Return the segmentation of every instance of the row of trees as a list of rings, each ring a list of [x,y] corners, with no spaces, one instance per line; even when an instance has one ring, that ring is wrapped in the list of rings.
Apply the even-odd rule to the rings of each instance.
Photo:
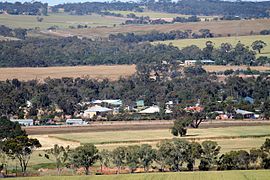
[[[184,17],[176,17],[171,21],[167,21],[163,19],[152,19],[148,16],[143,16],[139,17],[134,14],[135,13],[131,13],[127,15],[127,18],[131,18],[133,19],[126,20],[124,24],[170,24],[178,22],[182,23],[191,22],[198,22],[202,20],[196,16],[191,16],[186,18]],[[110,15],[114,15],[116,14],[112,14]]]
[[[153,32],[152,34],[142,35],[135,35],[131,33],[126,35],[121,34],[115,35],[111,35],[110,39],[115,41],[103,41],[84,39],[80,39],[76,37],[53,39],[28,39],[24,41],[18,41],[0,42],[0,66],[5,67],[38,67],[69,65],[83,65],[114,64],[127,64],[150,63],[161,63],[162,61],[173,62],[180,60],[195,59],[193,60],[210,59],[215,60],[215,64],[222,65],[252,65],[263,64],[258,60],[256,60],[255,51],[250,50],[250,48],[239,42],[234,47],[228,43],[224,43],[216,49],[211,41],[206,42],[205,48],[201,49],[194,45],[188,46],[181,49],[181,50],[174,46],[161,44],[153,45],[147,42],[143,43],[134,43],[137,42],[147,40],[151,41],[161,39],[159,40],[178,38],[184,38],[191,35],[188,32],[174,31],[169,33],[161,33]],[[207,30],[201,30],[199,35],[192,35],[194,39],[198,36],[203,37],[212,37],[212,33]],[[255,49],[259,51],[266,45],[261,42],[254,44]]]
[[[194,15],[211,15],[234,16],[239,16],[243,18],[254,18],[269,17],[269,13],[268,10],[270,6],[269,2],[246,2],[238,1],[234,2],[226,1],[217,1],[207,0],[203,1],[199,0],[184,0],[175,2],[170,0],[161,0],[157,1],[149,0],[143,0],[139,2],[115,2],[107,3],[109,2],[101,3],[96,2],[76,3],[69,3],[57,5],[53,7],[53,11],[57,12],[59,8],[64,8],[65,12],[70,12],[74,14],[80,15],[94,13],[98,13],[104,11],[113,10],[142,11],[146,8],[153,11],[158,11],[163,12],[183,14]]]
[[[0,2],[0,10],[5,11],[9,14],[16,15],[22,15],[20,14],[29,15],[47,15],[48,4],[46,3],[36,2],[30,3],[32,2],[26,2],[22,3],[18,1],[18,2],[13,3],[5,2]]]
[[[128,43],[136,42],[151,41],[149,42],[157,41],[174,40],[179,39],[198,38],[209,38],[214,37],[214,34],[209,31],[211,30],[207,29],[201,29],[197,32],[199,33],[192,32],[192,30],[187,30],[183,31],[177,30],[172,31],[163,33],[164,32],[153,31],[149,33],[140,35],[138,34],[130,33],[124,34],[120,33],[116,34],[110,34],[109,36],[109,40],[114,41],[120,41]]]
[[[235,151],[231,151],[221,155],[220,154],[221,147],[214,141],[204,141],[200,144],[197,142],[191,142],[181,139],[174,139],[172,140],[164,140],[157,144],[157,148],[153,148],[151,145],[145,144],[140,145],[120,146],[111,151],[105,150],[100,151],[92,144],[86,144],[78,147],[73,150],[56,145],[52,148],[46,151],[45,157],[54,161],[59,175],[63,167],[73,167],[77,168],[84,167],[85,173],[88,176],[90,167],[91,167],[99,161],[101,174],[103,171],[103,167],[117,167],[117,173],[121,173],[121,169],[127,166],[132,174],[138,168],[143,168],[145,172],[156,170],[163,172],[164,171],[182,171],[184,170],[193,171],[196,166],[199,170],[206,171],[213,169],[222,170],[229,170],[259,168],[270,169],[270,139],[266,139],[265,143],[258,149],[252,149],[248,152],[244,150]],[[195,163],[199,161],[199,165]]]

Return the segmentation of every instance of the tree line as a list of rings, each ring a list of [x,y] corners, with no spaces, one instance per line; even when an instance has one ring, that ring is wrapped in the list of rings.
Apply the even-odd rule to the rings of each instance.
[[[163,32],[153,31],[149,33],[145,34],[138,34],[130,33],[124,34],[120,33],[116,34],[110,34],[109,36],[109,40],[112,41],[120,41],[128,43],[133,42],[137,42],[135,43],[147,41],[151,42],[156,41],[176,40],[178,39],[199,38],[209,38],[214,37],[214,34],[208,29],[201,29],[197,32],[199,33],[193,32],[191,31],[193,30],[184,30],[186,31],[175,30],[168,32]]]
[[[151,34],[141,35],[135,35],[131,33],[126,35],[120,34],[110,36],[111,41],[103,40],[98,40],[80,39],[76,37],[39,39],[33,38],[29,38],[23,41],[18,41],[0,42],[0,67],[34,67],[63,66],[89,65],[112,64],[120,64],[159,63],[163,61],[173,62],[178,60],[183,61],[190,59],[197,60],[209,59],[215,61],[215,64],[220,65],[256,65],[270,62],[268,57],[256,59],[255,54],[257,53],[240,42],[233,47],[230,43],[222,43],[220,47],[215,48],[211,41],[206,42],[205,48],[201,49],[194,45],[189,46],[179,49],[170,44],[170,45],[159,44],[153,45],[147,42],[137,43],[141,41],[171,38],[183,38],[188,36],[189,32],[175,31],[168,33],[162,33],[152,32]],[[254,50],[259,52],[266,44],[262,41],[257,41],[254,45]],[[207,30],[201,30],[198,36],[211,37],[212,33]],[[193,38],[197,38],[197,34],[192,33]]]
[[[48,3],[34,2],[33,3],[29,2],[23,2],[25,3],[17,2],[13,3],[7,2],[0,2],[0,9],[1,11],[5,11],[9,14],[14,15],[47,15]]]
[[[127,15],[127,18],[131,18],[133,19],[126,20],[124,24],[168,24],[179,23],[194,22],[198,22],[202,20],[196,16],[191,16],[186,18],[184,17],[176,17],[171,21],[167,21],[163,19],[159,18],[160,19],[152,19],[148,16],[143,16],[139,17],[134,14],[135,13],[131,13]],[[112,14],[110,15],[119,16],[116,14]]]
[[[234,19],[238,17],[243,18],[256,18],[269,17],[269,13],[268,10],[270,6],[270,2],[249,2],[235,1],[233,2],[216,0],[218,1],[207,0],[203,1],[199,0],[184,0],[175,2],[170,0],[161,0],[157,1],[149,0],[143,0],[139,2],[110,2],[112,3],[104,2],[105,3],[97,2],[75,3],[69,3],[53,6],[52,10],[57,13],[59,8],[64,8],[65,12],[69,12],[73,14],[81,15],[94,13],[98,13],[106,11],[120,10],[125,11],[136,11],[141,12],[147,8],[148,9],[154,11],[173,13],[192,15],[204,15],[208,16],[215,15],[219,15],[229,17],[234,17]]]

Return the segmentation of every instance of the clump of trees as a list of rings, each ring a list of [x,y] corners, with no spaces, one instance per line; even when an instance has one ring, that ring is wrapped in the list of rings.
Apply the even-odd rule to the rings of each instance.
[[[0,36],[9,37],[15,37],[19,39],[25,39],[27,35],[27,29],[18,28],[12,29],[4,25],[0,25]]]
[[[47,15],[48,3],[34,2],[33,3],[29,2],[23,2],[25,3],[18,2],[14,3],[4,2],[0,2],[0,8],[2,11],[6,11],[8,14],[15,15],[22,15],[20,14],[27,15]]]
[[[25,131],[21,129],[20,125],[18,123],[14,123],[4,117],[0,117],[0,126],[1,130],[0,137],[0,157],[8,157],[15,160],[19,161],[19,166],[20,164],[22,175],[26,175],[28,164],[32,154],[36,149],[41,147],[40,143],[37,139],[29,138]],[[6,167],[8,162],[6,160],[5,164],[1,163],[1,169],[5,168]]]
[[[209,31],[211,30],[205,29],[200,29],[198,33],[192,33],[192,31],[191,30],[179,31],[181,30],[171,31],[167,33],[164,33],[156,31],[153,31],[149,33],[140,35],[132,33],[127,33],[126,35],[121,33],[115,34],[110,34],[109,36],[109,40],[112,41],[120,41],[128,43],[137,42],[137,43],[140,42],[148,41],[150,42],[157,41],[174,40],[179,39],[198,38],[209,38],[214,37],[214,34]]]

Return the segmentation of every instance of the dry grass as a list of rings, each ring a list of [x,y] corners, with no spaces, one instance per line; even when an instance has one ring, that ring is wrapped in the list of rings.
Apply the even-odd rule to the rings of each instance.
[[[120,77],[126,77],[130,76],[135,73],[136,69],[135,70],[135,65],[115,65],[111,66],[107,65],[103,65],[99,66],[76,66],[56,67],[34,68],[0,68],[0,80],[12,79],[16,78],[20,80],[24,80],[25,81],[35,79],[42,80],[49,77],[52,78],[73,77],[73,78],[80,77],[87,77],[97,79],[102,79],[107,78],[111,80],[116,80]]]
[[[107,28],[105,27],[99,28],[83,29],[65,30],[59,31],[63,34],[68,34],[79,35],[87,37],[106,37],[110,34],[123,33],[132,32],[140,34],[146,33],[154,30],[162,32],[166,32],[174,30],[185,30],[190,29],[195,32],[201,29],[210,29],[212,33],[219,34],[225,36],[229,34],[232,36],[237,35],[237,36],[250,35],[251,30],[256,33],[262,30],[270,29],[270,19],[260,19],[256,20],[250,20],[228,21],[213,21],[207,22],[185,23],[168,24],[160,25],[131,25],[119,26]]]
[[[247,70],[245,69],[249,68],[253,70],[264,71],[269,71],[270,69],[270,67],[268,66],[243,66],[245,65],[239,66],[230,66],[214,65],[207,65],[203,66],[203,67],[206,71],[211,72],[223,71],[232,69],[233,70]]]

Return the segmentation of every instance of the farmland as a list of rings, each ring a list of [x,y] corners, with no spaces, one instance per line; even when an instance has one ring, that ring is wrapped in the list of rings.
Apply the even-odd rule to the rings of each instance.
[[[54,142],[58,142],[60,144],[65,146],[70,145],[74,147],[84,143],[94,143],[100,148],[112,149],[118,146],[122,145],[139,144],[148,143],[154,146],[161,140],[166,139],[172,139],[173,137],[171,134],[169,129],[152,129],[154,130],[149,130],[109,131],[96,132],[94,131],[90,132],[78,133],[69,133],[68,138],[66,134],[35,135],[32,135],[32,137],[38,138],[43,145],[43,149],[50,148]],[[216,128],[198,129],[188,129],[188,135],[183,139],[199,141],[200,142],[204,140],[211,139],[218,142],[224,148],[222,151],[226,151],[243,149],[247,150],[258,147],[265,141],[266,137],[270,137],[270,125],[266,126],[248,126]]]
[[[51,78],[55,78],[70,77],[74,78],[79,77],[87,77],[97,79],[102,79],[107,78],[111,80],[117,80],[120,76],[127,77],[135,73],[135,65],[116,65],[112,66],[106,65],[108,66],[77,66],[57,67],[35,68],[0,68],[0,80],[12,79],[16,78],[20,80],[24,80],[24,81],[33,79],[42,80],[49,77]]]
[[[121,175],[117,175],[95,176],[72,176],[72,179],[79,180],[84,180],[88,179],[95,180],[137,180],[145,179],[166,180],[173,180],[177,179],[182,180],[191,180],[195,179],[214,180],[218,180],[216,179],[223,180],[229,179],[232,180],[244,180],[248,179],[253,180],[268,180],[270,175],[270,171],[264,170],[253,170],[245,171],[241,170],[243,171],[221,171],[199,172],[183,172],[157,173],[131,174]],[[48,177],[40,177],[28,178],[26,179],[35,180],[56,180],[71,179],[71,177],[65,176],[58,177],[56,176],[50,176]],[[18,180],[23,180],[26,178],[15,178]]]
[[[70,77],[74,78],[79,77],[86,77],[96,79],[102,79],[107,78],[111,80],[116,80],[121,77],[128,77],[135,73],[136,71],[135,65],[101,65],[97,66],[65,66],[53,67],[31,68],[26,67],[18,68],[0,68],[0,80],[4,80],[17,78],[17,79],[25,81],[35,79],[39,80],[43,80],[49,77],[51,78],[55,78]],[[209,72],[218,71],[223,71],[231,69],[235,70],[238,69],[247,69],[247,66],[221,66],[210,65],[206,66],[202,66]],[[249,67],[253,70],[264,71],[270,70],[270,67],[258,66],[253,66],[255,67]]]
[[[270,37],[269,35],[263,36],[265,35],[255,35],[253,36],[243,36],[225,37],[215,38],[195,39],[189,39],[177,40],[161,41],[155,42],[152,44],[162,43],[167,45],[171,43],[173,45],[178,47],[179,48],[183,48],[187,46],[194,45],[198,46],[200,48],[204,48],[207,41],[212,41],[215,47],[221,47],[219,46],[223,43],[229,43],[235,46],[239,41],[247,46],[249,46],[250,47],[253,42],[257,40],[261,40],[265,42],[268,45],[262,50],[261,54],[259,54],[257,55],[264,56],[270,56]]]
[[[250,35],[250,32],[253,31],[253,33],[258,33],[263,30],[270,29],[270,19],[258,19],[256,20],[250,20],[228,21],[213,21],[207,22],[185,23],[166,24],[160,25],[129,25],[112,27],[108,28],[106,27],[102,27],[83,29],[72,29],[62,30],[56,31],[63,35],[65,34],[80,35],[86,37],[108,37],[109,34],[123,33],[134,32],[132,33],[143,34],[153,31],[168,32],[174,30],[187,30],[189,29],[195,32],[199,31],[201,29],[208,29],[212,32],[217,35],[228,36],[228,35],[233,36],[237,35],[238,36]]]
[[[60,28],[67,28],[70,26],[77,26],[78,24],[83,25],[87,25],[91,27],[102,26],[113,26],[114,24],[118,25],[125,21],[125,18],[120,18],[108,16],[103,16],[95,14],[89,15],[80,16],[70,15],[66,13],[52,13],[47,16],[43,16],[44,20],[42,22],[38,22],[36,18],[36,16],[18,15],[0,15],[0,21],[2,25],[5,25],[9,27],[16,28],[39,28],[42,30],[46,29],[52,26],[57,26]]]
[[[135,15],[140,17],[141,16],[149,16],[151,18],[167,18],[184,17],[190,17],[190,15],[179,14],[173,13],[160,12],[148,11],[141,12],[127,11],[111,11],[111,12],[124,15],[125,16],[131,13],[135,14]],[[197,17],[204,18],[208,18],[210,19],[214,17],[212,16],[199,16]]]

